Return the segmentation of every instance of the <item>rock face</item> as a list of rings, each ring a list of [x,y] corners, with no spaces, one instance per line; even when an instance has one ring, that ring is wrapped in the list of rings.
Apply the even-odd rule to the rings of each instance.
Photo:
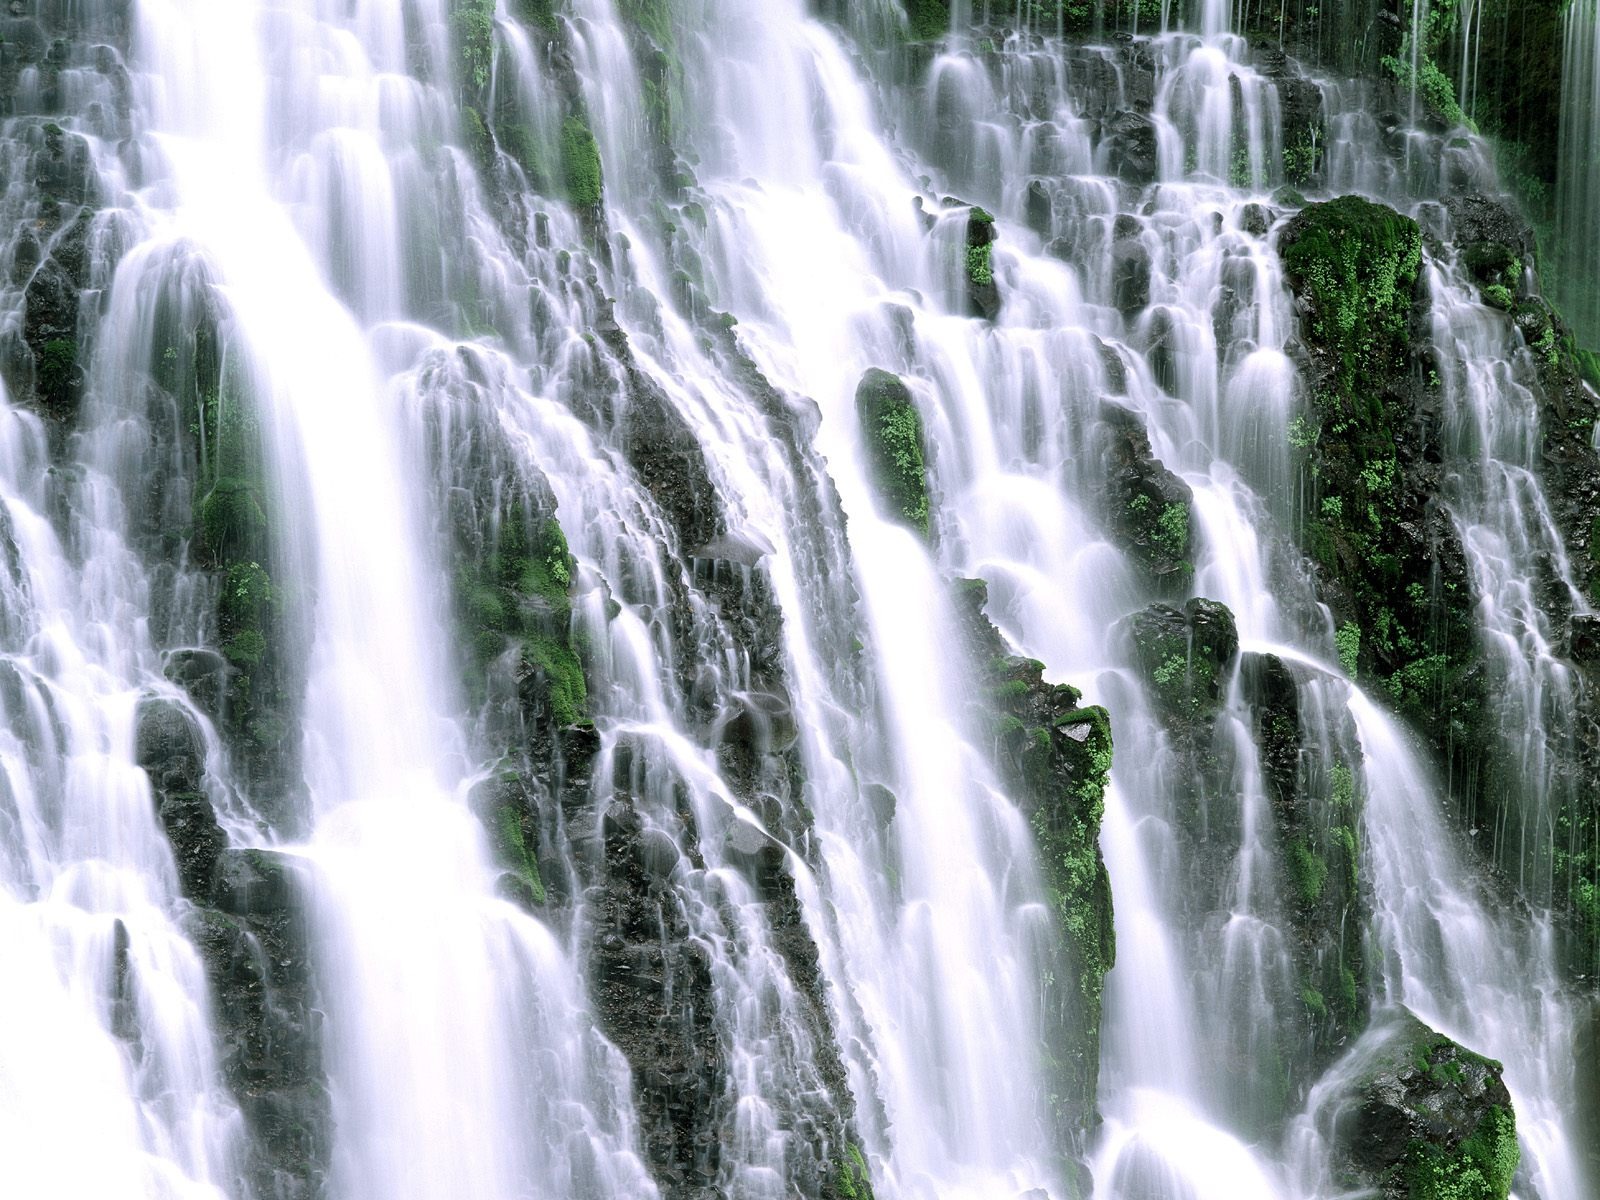
[[[1352,1174],[1387,1200],[1507,1200],[1519,1160],[1514,1113],[1499,1064],[1479,1056],[1431,1029],[1406,1012],[1394,1021],[1381,1047],[1353,1087],[1349,1105],[1340,1123],[1340,1149]]]
[[[1299,308],[1308,387],[1307,414],[1290,430],[1311,489],[1305,539],[1334,612],[1338,659],[1359,679],[1382,678],[1401,712],[1423,733],[1454,778],[1476,782],[1486,777],[1488,746],[1482,731],[1488,680],[1471,613],[1471,584],[1459,536],[1442,502],[1439,396],[1428,374],[1419,282],[1422,243],[1415,221],[1354,196],[1304,208],[1282,230],[1280,249]],[[1482,788],[1466,804],[1476,810]]]
[[[1042,677],[1043,663],[1007,654],[1000,635],[984,613],[988,590],[981,580],[961,580],[956,583],[955,603],[973,659],[978,663],[985,690],[974,703],[974,717],[994,729],[998,761],[1035,836],[1044,880],[1066,955],[1061,983],[1046,998],[1044,1062],[1055,1082],[1054,1115],[1063,1143],[1082,1153],[1095,1120],[1103,975],[1115,964],[1115,942],[1110,881],[1097,843],[1112,755],[1111,721],[1104,708],[1080,706],[1081,694],[1070,686],[1048,684]]]
[[[1366,1020],[1367,973],[1362,940],[1368,917],[1359,879],[1360,860],[1358,834],[1360,814],[1359,747],[1346,711],[1339,705],[1311,707],[1311,712],[1302,712],[1301,689],[1316,685],[1274,655],[1245,654],[1240,663],[1240,689],[1249,709],[1280,854],[1282,877],[1277,893],[1283,898],[1313,1066],[1325,1065]],[[1330,707],[1339,725],[1317,729],[1317,720],[1328,720]]]
[[[1117,405],[1107,404],[1102,407],[1103,420],[1102,433],[1108,472],[1104,497],[1107,518],[1120,543],[1156,587],[1185,586],[1192,573],[1191,488],[1154,456],[1146,430],[1137,415]]]
[[[299,870],[293,860],[266,850],[229,849],[204,786],[202,744],[191,717],[171,699],[148,699],[140,705],[136,735],[137,760],[150,779],[158,814],[172,847],[182,892],[192,905],[185,923],[205,966],[216,1021],[223,1032],[220,1060],[224,1080],[237,1101],[251,1135],[245,1168],[256,1195],[286,1200],[310,1200],[320,1194],[329,1148],[329,1106],[322,1074],[320,1038]]]

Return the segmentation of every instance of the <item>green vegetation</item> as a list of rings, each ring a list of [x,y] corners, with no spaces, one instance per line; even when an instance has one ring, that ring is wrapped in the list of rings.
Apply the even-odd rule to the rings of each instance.
[[[913,40],[931,40],[943,37],[949,31],[950,14],[945,0],[906,0],[909,34]]]
[[[843,1200],[873,1200],[870,1176],[864,1156],[854,1143],[847,1145],[845,1154],[838,1163],[835,1182],[837,1195]]]
[[[976,286],[987,286],[993,282],[992,244],[986,244],[967,247],[965,253],[965,268],[968,279]]]
[[[1507,1200],[1520,1157],[1513,1114],[1502,1106],[1493,1106],[1472,1134],[1451,1151],[1432,1143],[1416,1140],[1409,1144],[1403,1168],[1408,1200]]]
[[[456,46],[461,82],[473,90],[481,92],[489,83],[493,67],[494,37],[494,0],[454,0],[451,16],[451,26]]]
[[[1296,899],[1303,904],[1309,906],[1314,905],[1321,899],[1328,875],[1328,868],[1324,859],[1303,842],[1295,842],[1288,847],[1287,866]]]
[[[1172,559],[1185,559],[1189,553],[1191,536],[1189,510],[1187,505],[1174,502],[1166,505],[1157,520],[1154,542],[1158,550]]]
[[[1361,646],[1361,631],[1353,622],[1346,622],[1335,632],[1335,644],[1340,663],[1347,674],[1353,679],[1357,678]]]
[[[906,384],[893,374],[874,368],[864,374],[856,392],[857,411],[871,471],[890,514],[924,534],[928,531],[929,507],[921,419]]]
[[[572,641],[570,592],[573,564],[563,530],[553,518],[537,519],[523,503],[512,503],[504,513],[483,560],[460,568],[457,578],[457,609],[474,656],[468,668],[470,681],[480,688],[488,665],[514,645],[518,652],[517,679],[527,708],[560,727],[586,719],[587,689],[583,667]]]
[[[513,876],[532,902],[541,906],[546,900],[546,893],[535,858],[528,848],[524,824],[527,819],[526,809],[510,803],[503,803],[499,808],[492,825],[495,852],[499,860]]]
[[[603,189],[603,177],[598,145],[587,123],[578,117],[570,117],[563,123],[560,143],[562,167],[567,197],[572,205],[581,210],[593,210],[601,204]]]

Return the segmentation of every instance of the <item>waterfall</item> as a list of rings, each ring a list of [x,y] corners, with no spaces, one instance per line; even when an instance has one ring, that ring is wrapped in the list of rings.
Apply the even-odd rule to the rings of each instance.
[[[1588,0],[1573,0],[1564,12],[1561,66],[1561,112],[1555,209],[1560,235],[1559,282],[1563,304],[1583,336],[1591,342],[1600,336],[1600,306],[1593,283],[1600,263],[1593,233],[1600,218],[1596,197],[1600,195],[1600,82],[1600,7]]]
[[[28,0],[0,32],[0,634],[0,1180],[18,1195],[265,1200],[997,1200],[1337,1200],[1370,1185],[1349,1168],[1348,1111],[1406,1014],[1502,1066],[1520,1143],[1520,1200],[1600,1196],[1582,1063],[1595,1005],[1576,929],[1592,682],[1580,647],[1599,550],[1577,520],[1591,410],[1481,136],[1431,125],[1422,101],[1267,47],[1250,4],[900,0]],[[1583,330],[1600,264],[1576,252],[1593,221],[1596,5],[1567,13],[1560,188],[1564,311]],[[1331,261],[1370,289],[1332,315],[1303,238],[1356,193]],[[1316,8],[1274,17],[1296,54],[1325,37]],[[1482,5],[1463,6],[1462,62],[1481,53]],[[1410,72],[1421,78],[1428,4],[1413,2]],[[1463,106],[1490,85],[1464,72]]]

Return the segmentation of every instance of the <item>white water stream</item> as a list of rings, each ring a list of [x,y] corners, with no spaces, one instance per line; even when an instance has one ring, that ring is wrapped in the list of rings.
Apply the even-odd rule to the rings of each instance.
[[[117,429],[158,352],[138,302],[164,273],[203,262],[237,392],[261,416],[278,559],[307,661],[299,701],[304,827],[260,821],[213,746],[208,784],[233,842],[271,847],[302,864],[332,1108],[331,1200],[485,1200],[818,1194],[847,1152],[818,1132],[846,1103],[879,1200],[1067,1200],[1080,1154],[1105,1200],[1321,1200],[1334,1194],[1314,1110],[1296,1121],[1265,1065],[1299,1054],[1282,1031],[1298,1003],[1247,699],[1233,678],[1219,720],[1227,768],[1212,804],[1233,838],[1198,892],[1179,834],[1184,781],[1115,625],[1160,598],[1106,529],[1094,428],[1108,395],[1146,426],[1155,455],[1193,490],[1194,571],[1184,590],[1230,607],[1246,650],[1293,662],[1325,733],[1352,718],[1364,761],[1363,853],[1375,993],[1505,1064],[1523,1145],[1522,1200],[1590,1198],[1575,1077],[1581,1003],[1560,973],[1549,919],[1501,905],[1449,828],[1446,796],[1394,717],[1335,677],[1331,624],[1288,537],[1297,518],[1288,432],[1299,407],[1294,309],[1258,206],[1282,183],[1283,107],[1217,0],[1140,45],[1147,80],[1112,45],[1063,53],[1041,41],[950,42],[915,89],[886,83],[897,62],[852,40],[899,21],[893,0],[870,0],[830,26],[800,0],[680,0],[668,19],[687,96],[670,99],[672,151],[694,182],[682,198],[663,192],[658,167],[661,94],[621,0],[571,0],[564,34],[604,168],[606,253],[584,253],[588,216],[528,193],[498,200],[465,146],[459,30],[447,0],[137,0],[130,46],[133,137],[120,148],[84,118],[123,257],[106,290],[73,479],[50,480],[44,426],[0,397],[0,487],[8,543],[0,578],[0,1191],[21,1196],[244,1197],[242,1120],[220,1079],[204,976],[133,741],[140,694],[171,695],[159,651],[200,639],[199,618],[151,629],[152,571],[127,540],[141,474]],[[497,865],[468,797],[504,749],[460,686],[439,496],[484,482],[486,463],[546,480],[571,549],[598,751],[592,791],[564,804],[551,854],[582,879],[610,818],[632,812],[705,977],[716,1056],[705,1179],[652,1181],[630,1063],[601,1032],[588,963],[602,906],[590,891],[534,916],[496,893]],[[1080,1146],[1055,1143],[1041,1044],[1054,939],[1031,835],[969,710],[974,678],[948,598],[949,576],[982,577],[1007,641],[1112,710],[1118,749],[1101,840],[1117,908],[1118,964],[1106,981],[1099,1127]],[[1446,262],[1429,261],[1435,339],[1444,349],[1456,516],[1503,694],[1528,889],[1547,887],[1548,791],[1571,684],[1527,579],[1563,551],[1536,482],[1526,348]],[[853,402],[868,367],[905,375],[927,428],[933,533],[924,541],[880,512]],[[703,453],[721,547],[683,546],[618,431],[636,370]],[[500,0],[489,83],[502,144],[514,118],[553,154],[564,84],[541,31]],[[1355,88],[1330,83],[1329,181],[1412,211],[1440,173],[1383,155]],[[836,1095],[785,928],[742,864],[751,837],[783,845],[849,1096]],[[743,648],[707,574],[757,562],[777,613],[781,686]],[[752,711],[792,730],[798,782],[735,780],[707,739]],[[996,214],[997,320],[969,316],[963,255],[968,203]],[[1151,179],[1119,181],[1097,125],[1148,88]],[[709,325],[706,307],[738,318],[731,337],[777,391],[764,402]],[[1121,305],[1119,255],[1131,239],[1150,263],[1148,304]],[[632,363],[593,337],[614,319]],[[1044,228],[1029,229],[1034,181],[1047,199]]]

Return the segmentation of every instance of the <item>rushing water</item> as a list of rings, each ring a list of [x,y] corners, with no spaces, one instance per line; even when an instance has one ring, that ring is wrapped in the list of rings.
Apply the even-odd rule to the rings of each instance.
[[[0,663],[0,1180],[18,1196],[246,1197],[249,1131],[219,1066],[220,1027],[137,745],[141,701],[173,704],[202,733],[205,791],[232,846],[271,849],[301,883],[332,1132],[326,1194],[339,1199],[819,1195],[857,1142],[882,1200],[1065,1199],[1084,1181],[1120,1200],[1332,1197],[1322,1100],[1362,1061],[1359,1045],[1317,1084],[1245,666],[1223,679],[1208,768],[1197,785],[1118,624],[1148,603],[1206,596],[1233,611],[1246,659],[1290,664],[1309,756],[1359,779],[1372,995],[1505,1062],[1523,1139],[1523,1200],[1589,1197],[1576,1058],[1583,1004],[1562,973],[1550,917],[1504,902],[1450,829],[1451,799],[1398,721],[1341,674],[1328,613],[1292,537],[1302,517],[1289,436],[1302,404],[1294,312],[1265,208],[1284,180],[1286,83],[1253,64],[1222,0],[1171,6],[1133,42],[950,39],[907,87],[897,4],[874,0],[827,24],[800,0],[688,0],[669,6],[670,77],[620,0],[564,5],[561,57],[515,3],[492,6],[492,59],[463,57],[464,6],[441,0],[137,0],[124,30],[111,3],[61,6],[85,45],[50,93],[26,71],[5,130],[6,219],[39,220],[26,181],[49,137],[81,142],[95,200],[79,430],[64,450],[0,391]],[[1467,552],[1500,712],[1510,826],[1495,831],[1535,905],[1550,902],[1552,817],[1577,685],[1531,581],[1541,572],[1586,609],[1539,482],[1531,352],[1443,253],[1426,262],[1444,405],[1449,509]],[[1119,962],[1106,981],[1099,1128],[1062,1133],[1042,1059],[1059,951],[1032,837],[973,704],[950,576],[981,577],[1006,643],[1111,710],[1119,741],[1101,841],[1115,896]],[[269,562],[293,684],[290,787],[265,789],[163,671],[163,656],[218,644],[216,580],[153,536],[199,485],[175,468],[165,354],[205,313],[216,329],[222,405],[252,414],[273,521]],[[549,735],[515,718],[516,663],[493,660],[464,682],[454,600],[462,509],[551,505],[572,549],[572,628],[585,650],[595,766],[542,811],[540,861],[563,900],[535,910],[511,900],[473,798]],[[1429,198],[1447,185],[1493,181],[1482,142],[1380,132],[1361,84],[1324,79],[1326,182],[1444,222]],[[1111,533],[1103,436],[1109,401],[1192,492],[1193,574],[1151,581]],[[906,377],[928,433],[932,534],[925,540],[881,512],[853,398],[868,367]],[[562,106],[582,101],[604,169],[603,203],[576,210],[539,194],[563,152]],[[654,419],[688,432],[700,465],[693,515],[662,489],[628,430]],[[670,1094],[695,1123],[692,1179],[653,1177],[647,1097]],[[623,830],[656,879],[636,942],[619,949],[612,854]],[[971,316],[963,248],[972,203],[997,217],[995,319]],[[684,1009],[637,1039],[612,1009],[620,960]],[[678,1038],[702,1056],[689,1079],[663,1054]],[[777,856],[794,908],[750,864]],[[1113,115],[1137,108],[1149,127],[1106,137]],[[759,748],[753,766],[725,753],[742,736]],[[745,603],[779,618],[752,633]]]
[[[1561,117],[1556,209],[1561,247],[1561,296],[1583,336],[1591,340],[1600,332],[1600,300],[1594,285],[1600,258],[1592,233],[1600,219],[1600,127],[1600,7],[1591,0],[1575,0],[1567,8],[1563,18]]]

